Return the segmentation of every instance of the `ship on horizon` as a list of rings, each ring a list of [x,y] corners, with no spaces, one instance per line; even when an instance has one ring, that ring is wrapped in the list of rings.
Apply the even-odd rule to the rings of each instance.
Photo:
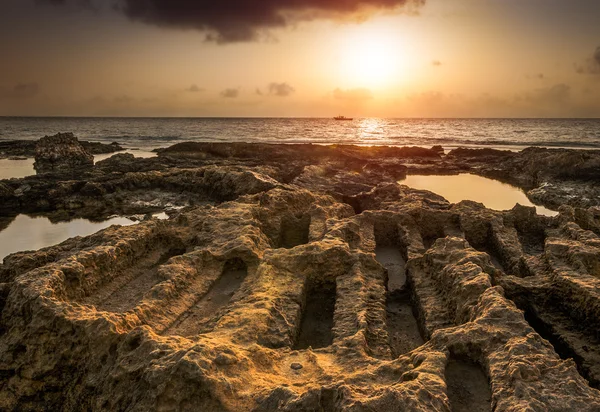
[[[341,116],[336,116],[335,115],[334,120],[343,121],[350,121],[354,119],[352,118],[351,118],[340,115]]]

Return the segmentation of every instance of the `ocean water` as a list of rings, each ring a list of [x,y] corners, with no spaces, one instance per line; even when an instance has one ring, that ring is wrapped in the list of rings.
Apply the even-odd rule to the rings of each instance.
[[[419,146],[441,145],[446,148],[461,147],[492,147],[516,150],[529,146],[585,148],[600,148],[600,119],[383,119],[367,118],[350,121],[336,121],[332,119],[288,118],[52,118],[0,117],[0,140],[35,139],[60,132],[72,132],[82,140],[109,142],[116,141],[128,147],[146,151],[161,147],[166,147],[182,141],[229,142],[235,141],[277,143],[298,143]]]

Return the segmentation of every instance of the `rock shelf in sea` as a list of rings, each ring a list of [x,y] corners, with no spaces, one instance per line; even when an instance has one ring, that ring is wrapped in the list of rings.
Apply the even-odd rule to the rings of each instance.
[[[592,411],[600,409],[600,197],[598,191],[600,152],[533,148],[518,152],[459,148],[446,154],[436,149],[346,146],[183,143],[159,151],[158,157],[143,160],[124,153],[81,169],[76,175],[64,167],[51,173],[0,182],[0,213],[4,222],[20,213],[39,214],[60,220],[82,217],[101,219],[112,215],[169,211],[170,220],[149,219],[130,227],[114,226],[87,237],[70,239],[54,247],[9,255],[0,266],[0,409],[6,410],[377,411],[486,410],[565,410]],[[439,195],[397,184],[407,174],[454,174],[467,172],[501,180],[523,188],[530,199],[560,212],[554,217],[536,215],[535,209],[517,205],[509,211],[495,211],[468,200],[453,205]]]

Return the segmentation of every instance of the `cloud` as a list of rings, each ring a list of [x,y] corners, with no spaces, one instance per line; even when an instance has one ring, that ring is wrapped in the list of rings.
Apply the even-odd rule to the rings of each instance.
[[[287,83],[278,83],[272,82],[268,87],[268,93],[275,96],[282,97],[286,97],[290,95],[295,92],[295,90],[292,86]]]
[[[226,89],[221,92],[221,96],[224,98],[237,98],[239,95],[239,89],[233,88],[229,88],[227,89]]]
[[[188,93],[189,92],[195,93],[204,91],[205,90],[199,87],[195,84],[192,84],[190,87],[185,89]]]
[[[223,43],[257,40],[265,30],[285,27],[302,20],[312,20],[318,18],[347,18],[359,15],[363,17],[377,11],[391,11],[408,4],[418,7],[426,1],[424,0],[251,0],[112,0],[115,8],[131,20],[166,28],[195,29],[207,32],[207,39]],[[93,3],[93,0],[37,0],[37,2],[58,5],[77,3]]]
[[[0,87],[0,98],[5,99],[27,99],[32,98],[38,95],[41,89],[40,84],[33,82],[31,83],[20,83],[11,88],[6,88]]]
[[[126,95],[122,95],[114,98],[113,101],[118,104],[127,104],[131,103],[135,101],[135,99],[130,96]]]
[[[576,68],[577,73],[583,74],[587,74],[600,75],[600,46],[598,46],[592,56],[587,59],[585,63],[581,64],[576,64],[575,68]]]
[[[556,105],[562,105],[568,102],[571,96],[571,87],[566,84],[557,84],[550,87],[537,89],[517,98],[517,100],[523,100],[529,103],[543,106]]]
[[[414,103],[429,105],[434,105],[439,104],[447,100],[448,96],[441,92],[437,91],[427,91],[407,96],[408,100]],[[457,96],[452,96],[451,97],[456,100]]]
[[[333,91],[333,97],[338,100],[352,101],[356,102],[369,100],[373,98],[372,92],[368,89],[364,88],[359,88],[343,90],[338,88]]]
[[[548,87],[528,89],[518,94],[510,94],[496,95],[487,93],[479,94],[452,93],[448,94],[437,90],[427,91],[406,96],[406,99],[397,101],[394,106],[403,116],[410,117],[505,117],[561,117],[578,116],[578,113],[598,113],[600,107],[597,103],[589,102],[576,93],[570,85],[561,83]]]
[[[527,74],[524,76],[528,79],[537,80],[543,80],[545,79],[545,75],[542,73],[537,73],[535,74]]]
[[[438,60],[433,60],[432,63],[433,66],[438,67],[442,65],[442,62]]]

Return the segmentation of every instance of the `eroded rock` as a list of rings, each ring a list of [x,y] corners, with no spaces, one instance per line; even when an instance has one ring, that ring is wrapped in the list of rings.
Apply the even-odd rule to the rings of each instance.
[[[2,184],[0,195],[13,200],[15,190],[27,184],[19,199],[36,200],[43,192],[51,210],[82,205],[107,211],[139,202],[185,201],[185,206],[169,221],[146,220],[130,227],[112,227],[91,236],[71,239],[47,249],[10,255],[0,267],[0,370],[0,410],[113,410],[334,411],[456,410],[469,403],[464,394],[474,397],[478,410],[569,410],[594,411],[600,409],[598,335],[600,327],[600,247],[598,210],[563,206],[558,217],[537,216],[532,208],[517,207],[508,211],[494,211],[474,202],[451,203],[434,194],[397,185],[395,173],[404,173],[392,151],[342,147],[343,156],[335,158],[335,149],[303,147],[304,160],[285,168],[289,148],[266,147],[277,162],[258,163],[252,146],[195,145],[189,159],[165,158],[140,162],[127,156],[123,171],[115,160],[92,170],[87,181],[26,179]],[[422,165],[440,157],[427,151],[410,160]],[[375,157],[387,155],[390,167],[373,165]],[[310,162],[313,150],[329,164]],[[512,158],[513,154],[490,153],[491,157]]]
[[[36,145],[36,150],[34,168],[38,174],[50,173],[73,172],[79,170],[93,167],[94,161],[93,155],[86,150],[72,133],[60,133],[53,136],[46,136],[38,141]]]

